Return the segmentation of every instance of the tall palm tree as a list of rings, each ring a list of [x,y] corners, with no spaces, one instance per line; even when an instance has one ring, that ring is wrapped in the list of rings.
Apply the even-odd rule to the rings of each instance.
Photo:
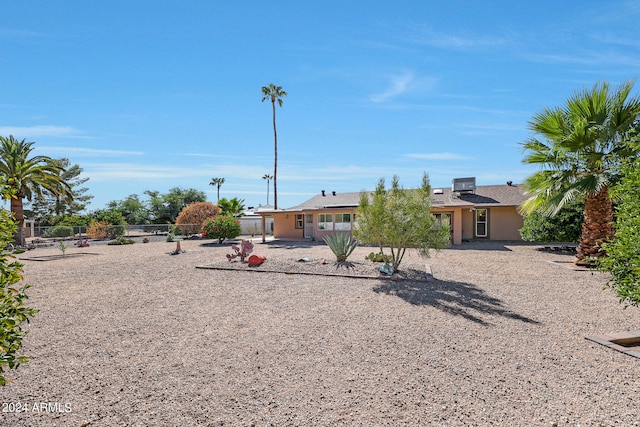
[[[32,150],[34,142],[18,141],[12,135],[7,138],[0,136],[0,172],[14,192],[14,197],[11,198],[10,208],[19,228],[15,238],[15,244],[24,245],[24,239],[23,231],[24,221],[23,198],[31,201],[34,196],[42,198],[44,193],[48,192],[57,198],[69,201],[73,200],[73,192],[71,187],[63,178],[64,169],[60,163],[47,156],[39,156],[29,157]]]
[[[542,136],[542,140],[534,137],[522,144],[526,153],[522,163],[539,165],[542,169],[525,179],[525,186],[531,197],[521,205],[521,212],[528,213],[536,211],[552,217],[568,202],[580,196],[585,196],[584,218],[577,256],[579,265],[589,263],[589,258],[602,256],[599,244],[614,237],[612,202],[609,193],[609,186],[616,180],[621,160],[638,154],[628,143],[631,131],[640,114],[640,97],[629,97],[634,81],[627,81],[616,90],[611,90],[607,82],[597,83],[592,89],[576,92],[562,108],[546,109],[535,115],[530,123],[530,129]]]
[[[276,119],[276,112],[275,103],[277,102],[281,108],[283,104],[283,97],[287,96],[287,93],[283,90],[281,86],[277,86],[271,83],[267,86],[262,86],[262,103],[266,100],[270,100],[272,104],[273,118],[274,142],[274,170],[273,174],[274,188],[274,209],[277,209],[277,142]]]
[[[272,178],[273,180],[273,176],[268,174],[266,174],[261,178],[267,181],[267,202],[266,204],[268,207],[269,203],[269,183]]]
[[[212,178],[211,182],[208,185],[217,186],[217,200],[219,203],[220,197],[220,188],[225,181],[225,178]]]

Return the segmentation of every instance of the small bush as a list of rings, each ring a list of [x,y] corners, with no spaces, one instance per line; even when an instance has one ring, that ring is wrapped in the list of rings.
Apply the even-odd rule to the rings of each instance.
[[[194,202],[185,207],[178,216],[176,220],[176,228],[178,228],[181,235],[195,234],[200,232],[206,219],[218,215],[219,211],[220,211],[218,207],[209,202]]]
[[[247,227],[247,233],[248,233],[253,237],[257,234],[261,233],[261,227],[260,227],[256,225],[249,225],[251,226]]]
[[[112,237],[117,237],[124,236],[124,235],[126,231],[126,225],[112,225],[110,229],[109,230],[109,236]]]
[[[104,221],[92,221],[87,228],[86,233],[89,238],[94,239],[103,239],[107,237],[109,230],[111,226],[110,224]]]
[[[125,245],[134,244],[135,242],[134,240],[125,238],[123,237],[119,237],[114,240],[109,242],[108,245]]]
[[[230,239],[235,238],[241,234],[241,227],[239,221],[229,215],[221,215],[213,218],[209,218],[206,220],[202,229],[203,238],[218,239],[218,243],[222,243],[226,239]]]
[[[45,232],[45,237],[52,237],[61,238],[70,237],[74,235],[73,227],[69,226],[60,225],[52,228],[47,229]]]
[[[325,242],[330,248],[336,257],[336,262],[342,262],[346,261],[348,257],[354,250],[357,247],[358,243],[351,235],[350,233],[334,233],[336,234],[327,235],[324,239]]]
[[[103,221],[93,221],[87,228],[86,233],[89,238],[94,239],[116,238],[124,235],[126,229],[126,225],[113,225],[107,222]]]
[[[392,257],[390,255],[386,255],[381,252],[377,253],[372,252],[364,258],[373,262],[380,262],[389,263],[392,261]]]

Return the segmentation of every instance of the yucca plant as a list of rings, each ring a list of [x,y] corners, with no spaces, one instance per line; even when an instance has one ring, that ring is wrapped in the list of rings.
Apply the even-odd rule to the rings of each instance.
[[[349,256],[354,250],[358,244],[357,240],[354,239],[351,234],[347,233],[334,233],[336,234],[327,235],[324,239],[325,242],[336,256],[337,262],[342,262],[346,261]]]

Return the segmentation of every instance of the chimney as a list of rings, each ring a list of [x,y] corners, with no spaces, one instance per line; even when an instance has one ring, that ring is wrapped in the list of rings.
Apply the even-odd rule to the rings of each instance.
[[[336,191],[332,191],[332,195],[335,196],[336,196]]]
[[[323,197],[326,196],[325,191],[326,190],[321,190],[321,193]]]

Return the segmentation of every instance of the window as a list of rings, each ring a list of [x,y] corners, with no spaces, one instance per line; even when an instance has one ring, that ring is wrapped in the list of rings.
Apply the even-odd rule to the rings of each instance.
[[[342,214],[335,214],[335,230],[340,231],[347,231],[351,230],[351,214],[348,213],[344,214],[340,213]]]
[[[333,214],[318,214],[318,230],[333,230]]]
[[[295,228],[298,229],[302,229],[303,227],[303,214],[296,214],[295,217]]]
[[[475,212],[476,234],[476,237],[487,237],[487,225],[488,209],[477,209]]]

